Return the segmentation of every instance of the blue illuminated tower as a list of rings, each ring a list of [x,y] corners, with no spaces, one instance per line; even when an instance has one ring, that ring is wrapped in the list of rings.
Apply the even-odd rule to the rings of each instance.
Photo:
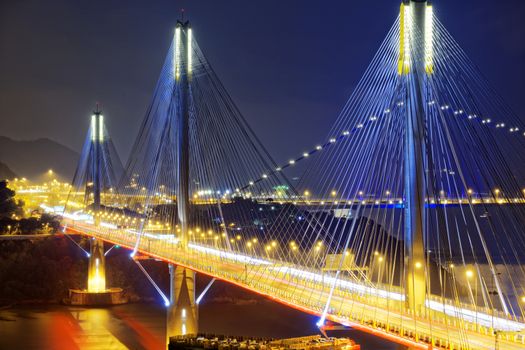
[[[91,125],[92,160],[93,202],[94,222],[97,227],[100,223],[101,199],[101,163],[102,142],[104,142],[103,121],[103,116],[98,107],[92,116]],[[90,241],[90,252],[88,268],[88,292],[98,293],[106,290],[105,266],[104,245],[102,240],[92,238]]]
[[[432,73],[432,7],[427,1],[411,0],[401,4],[400,23],[400,52],[399,73],[406,76],[407,92],[407,112],[405,129],[404,152],[404,186],[405,204],[404,231],[405,253],[404,258],[406,307],[413,312],[420,315],[424,313],[426,293],[424,236],[425,224],[426,220],[425,215],[426,179],[425,174],[425,106],[424,94],[426,75]]]
[[[176,112],[177,137],[176,172],[178,180],[176,189],[177,213],[180,231],[178,237],[182,249],[187,249],[188,242],[189,204],[189,132],[190,102],[190,81],[192,77],[192,32],[189,22],[178,21],[175,31],[173,66],[176,86],[175,90]],[[191,334],[198,334],[198,309],[195,299],[195,272],[184,267],[170,265],[171,284],[170,289],[171,294],[170,305],[167,312],[167,333],[168,341],[171,336]]]

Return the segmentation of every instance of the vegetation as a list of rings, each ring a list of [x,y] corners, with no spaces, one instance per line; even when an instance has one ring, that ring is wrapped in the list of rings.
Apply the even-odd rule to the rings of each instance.
[[[16,240],[0,241],[0,304],[8,304],[16,302],[34,302],[59,303],[68,297],[68,289],[86,289],[88,260],[84,252],[64,236],[55,236],[48,238],[33,240]],[[117,248],[111,251],[106,258],[107,270],[107,283],[109,287],[121,287],[130,295],[132,300],[143,300],[147,301],[159,298],[157,293],[129,256],[129,251]],[[161,286],[165,290],[169,289],[168,271],[166,264],[152,260],[143,262],[145,267],[151,275]],[[89,250],[89,239],[82,239],[78,242],[84,249]]]
[[[0,181],[0,234],[27,234],[50,233],[56,232],[59,228],[60,224],[58,218],[54,216],[46,214],[42,214],[35,212],[35,215],[28,218],[23,218],[23,201],[17,200],[15,198],[15,192],[8,187],[6,181]]]
[[[66,236],[54,236],[49,238],[29,240],[0,240],[0,303],[27,302],[59,302],[68,297],[69,289],[86,289],[88,261],[85,253]],[[24,202],[16,200],[15,191],[9,188],[6,181],[0,181],[0,234],[26,234],[53,233],[59,230],[60,226],[59,218],[47,214],[33,213],[31,217],[23,218]],[[107,269],[106,273],[108,287],[121,287],[135,300],[148,300],[158,298],[156,291],[146,279],[124,249],[115,248],[109,253],[106,259]],[[146,261],[142,263],[155,280],[161,284],[162,288],[168,289],[168,275],[166,265],[155,261]],[[89,238],[70,237],[87,251],[89,251]]]

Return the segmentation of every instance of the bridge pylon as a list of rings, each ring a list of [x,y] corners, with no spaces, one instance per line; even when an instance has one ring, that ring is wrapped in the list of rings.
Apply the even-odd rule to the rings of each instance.
[[[174,96],[176,112],[177,138],[176,172],[178,180],[176,191],[177,213],[179,229],[178,236],[181,250],[187,249],[188,241],[189,205],[190,201],[189,194],[189,127],[190,105],[190,83],[192,72],[192,30],[189,23],[178,21],[175,29],[173,67],[176,87]],[[196,303],[194,286],[196,275],[194,271],[180,266],[170,265],[170,304],[167,311],[167,341],[174,336],[192,334],[198,334],[198,307]]]
[[[103,125],[103,116],[97,105],[97,108],[92,116],[91,125],[91,138],[93,155],[92,160],[93,198],[94,222],[97,227],[100,225],[100,218],[99,214],[101,209],[101,160],[102,156],[101,144],[104,138]],[[90,240],[90,253],[88,267],[88,275],[87,288],[88,292],[94,293],[106,291],[105,263],[104,246],[103,241],[95,238]]]
[[[407,89],[406,101],[407,105],[406,130],[404,144],[404,187],[405,191],[404,240],[405,302],[407,309],[417,315],[423,315],[425,310],[426,290],[426,264],[424,244],[424,232],[426,228],[425,205],[426,188],[425,163],[425,146],[426,104],[424,99],[426,75],[432,72],[432,7],[426,0],[411,0],[401,3],[400,24],[400,44],[399,75],[406,75]]]

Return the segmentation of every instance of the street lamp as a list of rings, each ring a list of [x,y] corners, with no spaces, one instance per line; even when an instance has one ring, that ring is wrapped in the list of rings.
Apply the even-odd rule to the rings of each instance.
[[[475,279],[475,289],[474,302],[475,312],[475,316],[476,330],[478,326],[478,317],[477,298],[477,279]],[[474,277],[474,272],[471,270],[469,268],[466,272],[467,281],[468,281],[470,288],[470,282],[469,282],[472,277]]]

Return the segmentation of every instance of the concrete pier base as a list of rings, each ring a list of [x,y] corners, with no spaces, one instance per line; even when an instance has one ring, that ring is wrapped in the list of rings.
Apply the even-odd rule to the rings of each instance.
[[[166,342],[169,343],[170,337],[188,335],[196,335],[198,332],[198,307],[195,301],[195,272],[184,267],[169,265],[171,281],[171,288],[170,305],[167,310],[167,333]]]
[[[70,305],[87,306],[99,306],[118,305],[128,303],[129,299],[128,297],[121,288],[112,288],[99,292],[90,292],[86,290],[77,290],[69,289],[69,298],[65,302]]]

